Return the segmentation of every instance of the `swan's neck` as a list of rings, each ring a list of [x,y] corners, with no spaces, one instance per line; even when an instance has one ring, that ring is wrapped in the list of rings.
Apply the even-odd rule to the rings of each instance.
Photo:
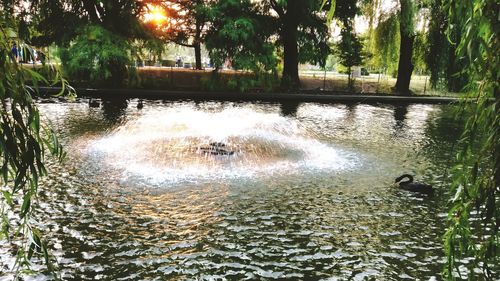
[[[397,183],[400,184],[407,184],[413,182],[413,176],[406,174],[401,176],[397,179]],[[404,182],[404,179],[408,179],[406,180]]]

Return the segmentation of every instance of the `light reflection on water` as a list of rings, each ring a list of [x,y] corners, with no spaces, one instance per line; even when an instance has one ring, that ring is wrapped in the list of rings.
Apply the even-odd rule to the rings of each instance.
[[[314,172],[322,170],[328,172],[353,169],[361,165],[357,154],[318,141],[301,128],[296,120],[283,117],[276,113],[265,113],[238,107],[228,107],[216,112],[206,112],[190,107],[183,107],[153,110],[123,124],[105,137],[90,141],[87,153],[96,155],[100,161],[123,171],[123,180],[127,182],[148,182],[161,187],[167,187],[176,182],[195,182],[237,178],[256,178],[275,173],[284,174]],[[225,151],[231,151],[232,155],[208,155],[199,150],[214,142],[223,143]]]
[[[439,278],[443,261],[441,246],[446,208],[446,187],[448,159],[452,154],[448,145],[456,141],[458,125],[448,118],[450,107],[411,105],[403,108],[390,106],[302,104],[294,105],[205,102],[146,102],[143,110],[136,110],[135,101],[91,109],[85,103],[63,104],[41,104],[41,108],[62,134],[70,155],[64,169],[52,163],[53,173],[43,184],[40,221],[50,240],[50,246],[59,263],[64,280],[116,280],[213,279],[250,280],[260,279],[339,280],[390,280]],[[438,192],[434,197],[419,196],[390,188],[393,178],[404,172],[416,173],[418,178],[438,187]],[[232,158],[215,159],[194,154],[191,148],[212,140],[225,142],[239,152]],[[249,143],[259,144],[254,151],[248,147]]]

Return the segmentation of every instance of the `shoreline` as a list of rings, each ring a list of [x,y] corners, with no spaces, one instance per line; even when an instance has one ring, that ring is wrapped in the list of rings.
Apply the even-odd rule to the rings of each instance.
[[[446,104],[457,103],[462,99],[457,97],[421,96],[410,96],[382,94],[378,93],[348,94],[345,92],[337,91],[306,90],[288,93],[282,92],[269,93],[255,92],[250,92],[246,93],[217,91],[211,92],[206,91],[180,90],[156,90],[134,89],[107,89],[75,88],[78,97],[97,98],[129,98],[152,99],[175,100],[211,100],[234,101],[295,102],[343,103],[376,103],[399,104],[417,103],[434,104]],[[46,97],[57,94],[61,91],[61,87],[39,87],[39,93],[41,97]]]

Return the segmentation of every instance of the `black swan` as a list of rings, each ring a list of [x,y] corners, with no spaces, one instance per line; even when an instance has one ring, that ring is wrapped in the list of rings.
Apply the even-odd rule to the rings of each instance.
[[[434,191],[431,185],[426,184],[417,182],[413,182],[413,176],[408,174],[403,174],[403,175],[395,179],[395,185],[402,189],[413,192],[418,192],[427,194],[431,194]],[[403,181],[406,177],[408,179],[404,181]]]
[[[199,151],[207,155],[222,155],[224,156],[229,155],[233,155],[234,153],[235,152],[227,149],[226,148],[226,144],[219,142],[211,142],[208,147],[201,147],[200,146]]]

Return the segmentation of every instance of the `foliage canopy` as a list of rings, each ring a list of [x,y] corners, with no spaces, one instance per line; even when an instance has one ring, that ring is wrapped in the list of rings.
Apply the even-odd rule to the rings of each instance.
[[[74,81],[95,81],[104,86],[119,86],[124,82],[127,77],[127,70],[126,66],[130,64],[131,45],[122,37],[114,34],[100,26],[95,25],[91,25],[82,28],[77,32],[77,36],[71,44],[66,48],[60,48],[60,54],[61,60],[66,74]]]
[[[212,27],[208,32],[206,39],[206,45],[213,63],[218,68],[222,67],[226,61],[230,61],[232,67],[236,69],[249,69],[255,71],[269,71],[275,69],[277,63],[274,45],[269,40],[272,31],[269,27],[270,22],[269,19],[259,14],[255,7],[250,1],[217,1],[212,7],[210,11],[210,20]]]

